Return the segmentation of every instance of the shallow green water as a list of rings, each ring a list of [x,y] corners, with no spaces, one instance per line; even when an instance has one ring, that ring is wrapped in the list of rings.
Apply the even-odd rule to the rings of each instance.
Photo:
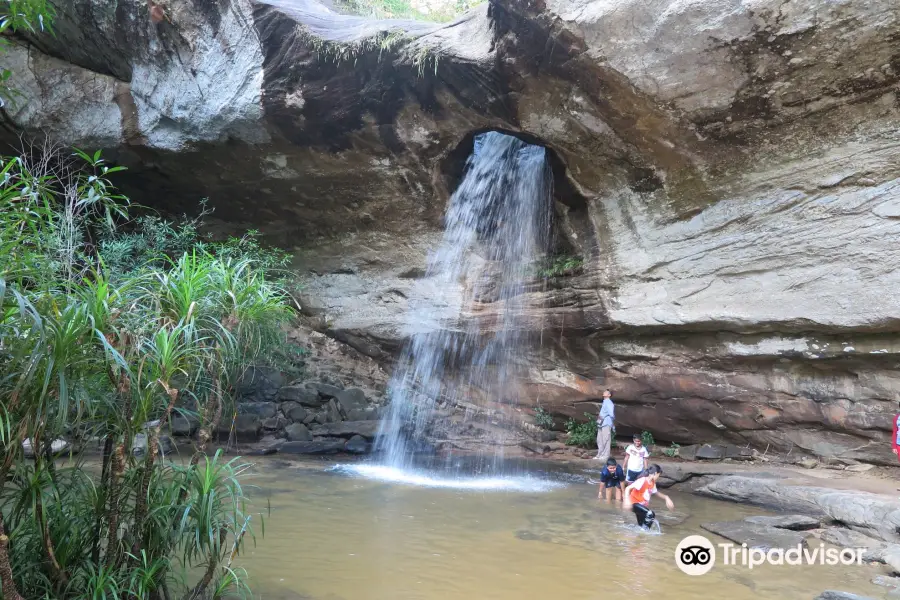
[[[266,536],[239,561],[250,574],[255,596],[266,600],[309,598],[317,600],[446,600],[452,599],[515,600],[535,598],[562,598],[569,600],[634,597],[685,600],[711,595],[729,600],[810,599],[825,589],[839,589],[881,598],[887,591],[869,582],[880,570],[873,566],[770,566],[753,569],[719,565],[706,575],[690,578],[675,567],[674,548],[686,535],[704,534],[716,543],[723,541],[699,529],[700,522],[735,519],[765,511],[674,493],[677,513],[667,516],[661,502],[657,505],[663,518],[663,536],[638,533],[631,525],[633,516],[596,499],[596,487],[575,483],[546,492],[466,491],[385,483],[326,471],[328,463],[295,463],[261,459],[252,480],[257,506],[264,509],[267,499],[273,509],[266,523]]]

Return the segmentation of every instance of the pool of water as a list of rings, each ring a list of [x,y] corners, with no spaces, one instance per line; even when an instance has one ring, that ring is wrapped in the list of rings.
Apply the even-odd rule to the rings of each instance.
[[[267,600],[307,599],[316,600],[519,600],[536,598],[595,599],[615,597],[690,599],[712,594],[729,600],[810,599],[825,589],[838,589],[881,598],[886,590],[869,583],[879,569],[871,566],[769,566],[752,569],[719,565],[706,575],[693,578],[682,573],[673,562],[676,544],[688,534],[705,535],[717,544],[720,540],[700,529],[700,523],[767,513],[762,510],[675,493],[676,512],[667,515],[661,501],[662,535],[642,533],[632,525],[633,516],[596,498],[596,489],[570,475],[535,472],[506,479],[456,485],[447,478],[422,474],[410,477],[359,464],[341,466],[262,459],[255,468],[250,493],[258,510],[271,506],[264,533],[255,548],[250,545],[239,563],[248,570],[255,597]]]

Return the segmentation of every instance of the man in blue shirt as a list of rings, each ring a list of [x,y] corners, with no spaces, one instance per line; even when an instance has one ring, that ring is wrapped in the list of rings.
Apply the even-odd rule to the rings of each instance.
[[[598,432],[596,441],[598,447],[597,454],[593,459],[606,461],[610,454],[612,435],[612,430],[614,422],[614,405],[611,399],[611,394],[608,389],[603,391],[603,399],[597,421]]]
[[[613,490],[615,490],[616,499],[623,500],[623,492],[625,480],[625,475],[621,466],[617,465],[616,460],[611,457],[607,459],[607,463],[601,471],[601,480],[598,498],[603,498],[605,495],[607,500],[611,500],[613,495]]]

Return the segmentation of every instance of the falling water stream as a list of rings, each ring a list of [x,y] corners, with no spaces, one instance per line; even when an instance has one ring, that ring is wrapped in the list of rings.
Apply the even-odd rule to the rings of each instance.
[[[531,332],[523,321],[527,316],[529,281],[534,280],[537,261],[546,254],[550,236],[552,177],[544,148],[498,132],[489,132],[476,136],[463,179],[450,201],[442,241],[429,258],[425,275],[418,283],[406,316],[410,337],[390,383],[391,401],[389,413],[383,421],[379,449],[384,457],[381,472],[369,466],[372,476],[397,479],[414,470],[414,463],[421,464],[421,446],[426,437],[439,437],[447,422],[443,406],[472,406],[471,419],[485,425],[481,432],[488,438],[476,454],[460,464],[446,457],[443,469],[455,465],[471,474],[502,475],[504,435],[508,435],[508,415],[501,410],[474,410],[476,397],[507,407],[517,405],[516,374],[523,366],[523,349]],[[497,484],[497,479],[483,482],[488,489]]]

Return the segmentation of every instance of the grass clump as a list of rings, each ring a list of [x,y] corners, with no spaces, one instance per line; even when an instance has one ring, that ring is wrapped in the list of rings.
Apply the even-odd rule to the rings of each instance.
[[[549,278],[567,276],[578,274],[582,271],[584,263],[584,259],[579,256],[564,255],[551,258],[546,261],[538,267],[538,276],[544,278]]]
[[[408,0],[338,0],[337,7],[346,13],[380,19],[409,19],[433,22],[450,22],[474,6],[480,4],[485,0],[453,0],[442,2],[436,6],[434,2],[425,12],[419,9]]]

